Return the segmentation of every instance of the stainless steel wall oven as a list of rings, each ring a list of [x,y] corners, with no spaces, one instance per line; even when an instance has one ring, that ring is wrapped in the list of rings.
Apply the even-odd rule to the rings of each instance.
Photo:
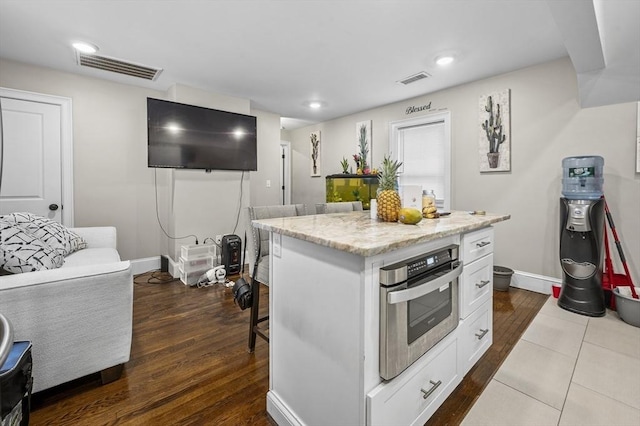
[[[386,380],[392,379],[423,355],[439,341],[456,328],[459,322],[458,303],[458,278],[462,271],[462,264],[458,260],[459,247],[455,244],[380,268],[380,376]]]

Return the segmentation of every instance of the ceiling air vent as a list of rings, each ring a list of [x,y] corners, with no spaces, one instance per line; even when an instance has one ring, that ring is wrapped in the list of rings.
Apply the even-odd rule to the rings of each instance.
[[[108,57],[92,54],[86,54],[78,52],[77,55],[77,60],[79,65],[98,69],[122,74],[153,81],[159,76],[163,69],[145,66]]]
[[[407,85],[423,79],[430,77],[430,75],[426,72],[423,71],[418,73],[411,76],[405,78],[397,82]]]

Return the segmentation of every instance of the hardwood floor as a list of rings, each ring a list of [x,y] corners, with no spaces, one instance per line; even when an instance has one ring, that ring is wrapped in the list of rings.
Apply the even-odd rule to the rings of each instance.
[[[136,277],[134,285],[134,316],[132,352],[122,377],[115,382],[101,386],[98,373],[33,395],[30,425],[274,425],[267,414],[265,396],[268,389],[268,344],[262,339],[257,340],[255,354],[247,353],[249,310],[242,311],[234,304],[231,289],[220,286],[193,288],[185,286],[179,281],[161,282],[164,275],[147,273]],[[494,292],[494,344],[427,424],[432,425],[454,425],[460,422],[548,296],[517,289],[506,292]],[[268,289],[262,286],[260,315],[267,314]]]

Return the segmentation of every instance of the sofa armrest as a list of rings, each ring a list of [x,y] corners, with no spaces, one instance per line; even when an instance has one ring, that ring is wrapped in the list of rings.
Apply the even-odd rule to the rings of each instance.
[[[89,248],[110,248],[117,249],[117,232],[115,227],[79,227],[77,228],[68,228],[83,238],[87,243]]]
[[[72,279],[87,279],[96,276],[130,270],[130,260],[110,263],[81,266],[68,267],[9,275],[3,276],[0,280],[0,291],[14,288],[43,285],[47,285]]]

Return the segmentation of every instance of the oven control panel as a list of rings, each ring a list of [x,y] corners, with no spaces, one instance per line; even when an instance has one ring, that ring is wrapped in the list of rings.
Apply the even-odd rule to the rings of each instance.
[[[398,284],[410,278],[416,277],[429,271],[452,262],[458,259],[458,245],[452,245],[447,247],[434,251],[416,256],[406,260],[387,266],[380,268],[380,284],[385,286]]]
[[[406,266],[407,268],[407,274],[409,278],[419,275],[429,270],[437,267],[440,265],[448,263],[452,260],[451,258],[451,254],[449,250],[446,250],[422,257],[409,262]]]

